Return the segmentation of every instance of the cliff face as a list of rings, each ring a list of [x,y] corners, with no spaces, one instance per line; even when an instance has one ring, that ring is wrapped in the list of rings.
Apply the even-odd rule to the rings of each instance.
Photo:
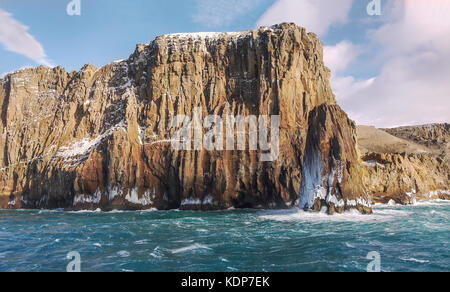
[[[139,45],[129,59],[113,63],[99,69],[87,64],[80,72],[67,73],[60,67],[52,69],[43,67],[22,70],[6,76],[0,85],[1,127],[0,152],[0,208],[137,209],[170,209],[174,208],[208,210],[231,208],[285,208],[301,204],[301,208],[318,210],[326,207],[330,213],[356,208],[363,212],[370,212],[369,199],[360,179],[355,126],[336,104],[329,82],[330,72],[323,64],[322,47],[316,36],[292,24],[283,24],[253,31],[215,34],[184,34],[160,36],[148,45]],[[245,150],[208,150],[194,143],[191,150],[175,150],[170,142],[181,126],[173,122],[175,116],[184,116],[195,125],[195,118],[217,115],[225,122],[227,116],[267,116],[269,126],[274,116],[279,116],[279,143],[268,150],[277,154],[272,162],[261,158],[267,151],[251,149],[247,140]],[[201,124],[190,128],[191,134],[204,136],[211,128]],[[229,129],[236,133],[237,125],[226,125],[223,132]]]
[[[303,178],[300,191],[300,208],[318,211],[326,206],[329,214],[338,213],[355,208],[364,214],[371,213],[369,197],[361,179],[362,167],[359,160],[359,153],[356,146],[357,136],[354,122],[348,119],[347,115],[337,106],[323,105],[315,108],[310,114],[308,133],[303,164]]]
[[[450,169],[449,150],[450,133],[448,123],[439,125],[430,125],[379,130],[371,127],[358,127],[359,145],[363,153],[362,158],[365,170],[362,174],[364,182],[374,203],[387,203],[393,201],[398,204],[410,204],[420,200],[443,199],[450,200]]]

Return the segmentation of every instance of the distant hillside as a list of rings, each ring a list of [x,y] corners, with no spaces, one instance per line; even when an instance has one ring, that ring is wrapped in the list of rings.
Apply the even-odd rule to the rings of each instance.
[[[450,187],[449,124],[437,124],[389,129],[378,129],[368,126],[357,126],[358,143],[361,153],[361,157],[366,172],[363,176],[364,183],[374,203],[387,203],[391,201],[400,204],[410,204],[418,200],[445,199],[450,199]]]
[[[443,124],[432,124],[417,126],[402,127],[398,128],[388,129],[382,129],[392,135],[397,137],[402,138],[427,147],[439,152],[449,157],[450,151],[450,124],[447,123]]]
[[[383,130],[374,127],[368,126],[358,126],[357,129],[359,147],[362,152],[369,152],[388,153],[392,154],[399,153],[417,154],[430,153],[437,153],[433,149],[417,143],[410,139],[406,139],[397,137]]]

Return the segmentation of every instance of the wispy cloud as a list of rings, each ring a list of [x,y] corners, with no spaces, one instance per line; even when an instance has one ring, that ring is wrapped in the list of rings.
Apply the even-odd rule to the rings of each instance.
[[[340,72],[344,70],[348,67],[351,62],[355,60],[359,53],[358,47],[348,41],[342,41],[334,46],[324,46],[324,61],[327,66],[335,73]]]
[[[222,26],[230,23],[234,21],[239,17],[244,15],[259,5],[264,1],[262,0],[249,0],[245,1],[239,0],[217,0],[213,1],[209,0],[197,0],[197,8],[196,12],[193,16],[194,21],[207,27],[214,28]]]
[[[5,49],[25,56],[35,61],[36,63],[48,66],[52,66],[52,64],[48,61],[43,47],[28,31],[29,28],[20,22],[13,18],[11,14],[1,9],[0,10],[0,42],[5,48]]]
[[[352,76],[346,76],[338,70],[332,80],[332,85],[337,97],[338,101],[349,114],[361,124],[369,124],[381,127],[388,127],[436,122],[449,122],[450,114],[449,82],[450,74],[450,21],[448,17],[450,13],[450,3],[446,0],[417,0],[413,1],[401,0],[392,1],[386,20],[378,29],[368,32],[369,40],[366,48],[373,52],[372,57],[382,62],[381,72],[374,78],[366,80],[358,80]],[[345,50],[341,50],[342,56],[345,56]]]
[[[343,24],[347,21],[353,2],[353,0],[277,0],[264,14],[259,20],[257,24],[260,26],[269,26],[277,23],[286,22],[293,22],[300,26],[304,27],[309,31],[317,33],[319,35],[325,35],[331,26],[336,25]]]

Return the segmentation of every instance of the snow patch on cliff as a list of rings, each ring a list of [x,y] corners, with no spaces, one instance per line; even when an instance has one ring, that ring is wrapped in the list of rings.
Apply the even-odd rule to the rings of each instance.
[[[370,160],[372,161],[365,161],[362,163],[365,167],[372,168],[380,167],[381,168],[385,168],[386,166],[382,164],[376,162],[376,161]]]
[[[217,202],[212,195],[208,195],[202,199],[198,198],[187,198],[183,200],[182,200],[181,204],[182,208],[184,206],[211,206],[219,204]]]
[[[336,208],[341,208],[345,206],[345,201],[342,199],[338,200],[336,196],[332,195],[329,195],[326,202],[329,203],[327,204],[333,203]]]
[[[327,177],[322,177],[322,162],[320,156],[320,151],[316,150],[309,153],[307,157],[305,157],[305,166],[303,179],[300,191],[300,201],[299,208],[306,210],[312,208],[316,200],[324,200],[328,205],[332,203],[336,208],[349,207],[356,207],[359,205],[371,208],[371,205],[369,201],[361,197],[354,200],[339,199],[340,195],[338,189],[332,192],[332,186],[336,183],[342,184],[345,166],[345,164],[340,160],[334,159],[334,164]]]
[[[138,126],[138,135],[139,141],[141,145],[144,145],[145,136],[145,132],[146,128],[144,127]]]
[[[151,190],[147,189],[141,198],[139,198],[138,191],[139,190],[135,187],[136,188],[131,189],[125,198],[128,202],[132,203],[137,205],[148,206],[153,204],[153,200],[156,196],[156,191],[154,188],[151,192]]]
[[[357,204],[363,206],[370,208],[372,207],[372,204],[367,200],[361,197],[357,199]]]
[[[202,202],[199,198],[192,199],[194,198],[188,198],[184,199],[181,203],[181,206],[199,206],[203,203]]]
[[[224,36],[237,37],[241,37],[246,36],[251,34],[251,32],[249,31],[244,31],[240,32],[208,32],[186,33],[181,33],[169,34],[163,35],[163,36],[171,38],[192,39],[216,39],[223,38]]]
[[[411,192],[407,192],[406,195],[411,198],[417,194],[417,191],[414,189],[412,189]]]
[[[97,190],[93,196],[87,196],[83,194],[80,194],[76,195],[73,201],[73,206],[75,206],[79,204],[99,204],[101,199],[101,192],[98,188]]]
[[[300,196],[300,209],[311,209],[317,199],[321,200],[325,200],[328,204],[333,203],[335,207],[340,208],[345,206],[345,201],[342,199],[338,199],[335,194],[331,192],[331,187],[337,178],[337,183],[342,183],[343,179],[344,165],[340,160],[334,160],[334,166],[330,171],[328,177],[322,177],[322,164],[319,151],[315,151],[306,158],[304,175],[301,187]],[[324,186],[324,181],[326,181],[328,186]]]
[[[114,200],[117,197],[121,197],[123,196],[123,192],[122,189],[116,186],[112,187],[111,185],[108,185],[108,190],[107,188],[108,195],[108,199],[110,202]]]
[[[93,139],[85,138],[79,141],[73,143],[72,145],[63,147],[60,148],[55,157],[64,158],[71,158],[76,157],[83,156],[83,158],[92,152],[103,140],[111,135],[115,131],[119,129],[124,127],[125,123],[126,122],[122,121],[121,122],[105,132],[105,133]]]
[[[214,199],[211,195],[207,196],[203,199],[203,205],[213,205],[215,204]]]
[[[300,209],[311,209],[313,206],[316,198],[325,199],[327,196],[327,192],[323,186],[322,174],[322,168],[319,151],[315,150],[314,149],[313,153],[309,153],[309,155],[305,157],[304,172],[303,179],[301,184],[300,195]]]
[[[118,59],[120,60],[116,60],[111,63],[112,64],[116,64],[120,63],[125,62],[128,60],[126,59]]]
[[[104,137],[100,136],[96,138],[92,140],[91,141],[88,137],[80,141],[76,142],[72,145],[67,147],[62,147],[58,153],[57,152],[57,157],[67,158],[79,156],[89,153],[102,141],[103,138]]]

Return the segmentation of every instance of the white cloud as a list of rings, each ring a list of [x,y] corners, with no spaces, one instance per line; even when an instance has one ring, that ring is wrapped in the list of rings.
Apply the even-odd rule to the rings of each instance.
[[[449,96],[450,88],[450,56],[445,57],[431,52],[425,52],[407,56],[398,56],[389,60],[378,77],[374,79],[361,81],[349,80],[347,84],[343,83],[341,79],[333,80],[333,87],[339,102],[352,118],[360,124],[367,124],[382,127],[389,127],[439,122],[450,122],[450,100]]]
[[[20,54],[29,58],[40,64],[51,66],[50,62],[47,61],[45,52],[42,46],[28,31],[28,27],[13,18],[11,14],[1,9],[0,10],[0,43],[8,50]]]
[[[232,22],[237,18],[244,15],[262,3],[262,0],[249,0],[245,1],[239,0],[216,0],[212,1],[208,0],[197,0],[197,11],[195,15],[193,15],[193,20],[205,26],[213,28],[228,24]]]
[[[425,0],[409,1],[402,0],[393,2],[389,21],[380,28],[369,35],[380,44],[389,43],[392,48],[396,52],[402,52],[407,53],[420,48],[441,47],[444,43],[447,47],[450,43],[449,33],[450,31],[450,22],[449,18],[450,12],[450,4],[448,0],[437,0],[429,1]]]
[[[380,28],[367,34],[374,41],[367,46],[373,53],[373,58],[379,59],[383,64],[380,74],[375,78],[364,80],[357,80],[351,76],[342,76],[339,72],[332,77],[332,85],[338,101],[349,114],[354,119],[360,124],[368,124],[380,127],[388,127],[450,121],[450,37],[450,17],[450,1],[442,0],[421,0],[409,1],[393,1],[393,10]]]
[[[334,94],[338,97],[338,101],[342,104],[344,100],[354,96],[361,91],[371,86],[376,80],[376,78],[372,78],[365,80],[357,80],[352,76],[344,76],[344,77],[337,75],[332,75],[331,80],[333,90]]]
[[[349,13],[353,4],[353,0],[277,0],[264,14],[258,21],[258,26],[268,26],[279,23],[286,22],[293,22],[300,26],[304,27],[309,31],[313,32],[319,35],[325,35],[331,26],[347,23]]]
[[[324,46],[324,59],[325,65],[329,67],[333,73],[341,72],[346,69],[351,62],[356,59],[359,53],[358,49],[355,45],[348,41],[343,41],[334,46]]]

